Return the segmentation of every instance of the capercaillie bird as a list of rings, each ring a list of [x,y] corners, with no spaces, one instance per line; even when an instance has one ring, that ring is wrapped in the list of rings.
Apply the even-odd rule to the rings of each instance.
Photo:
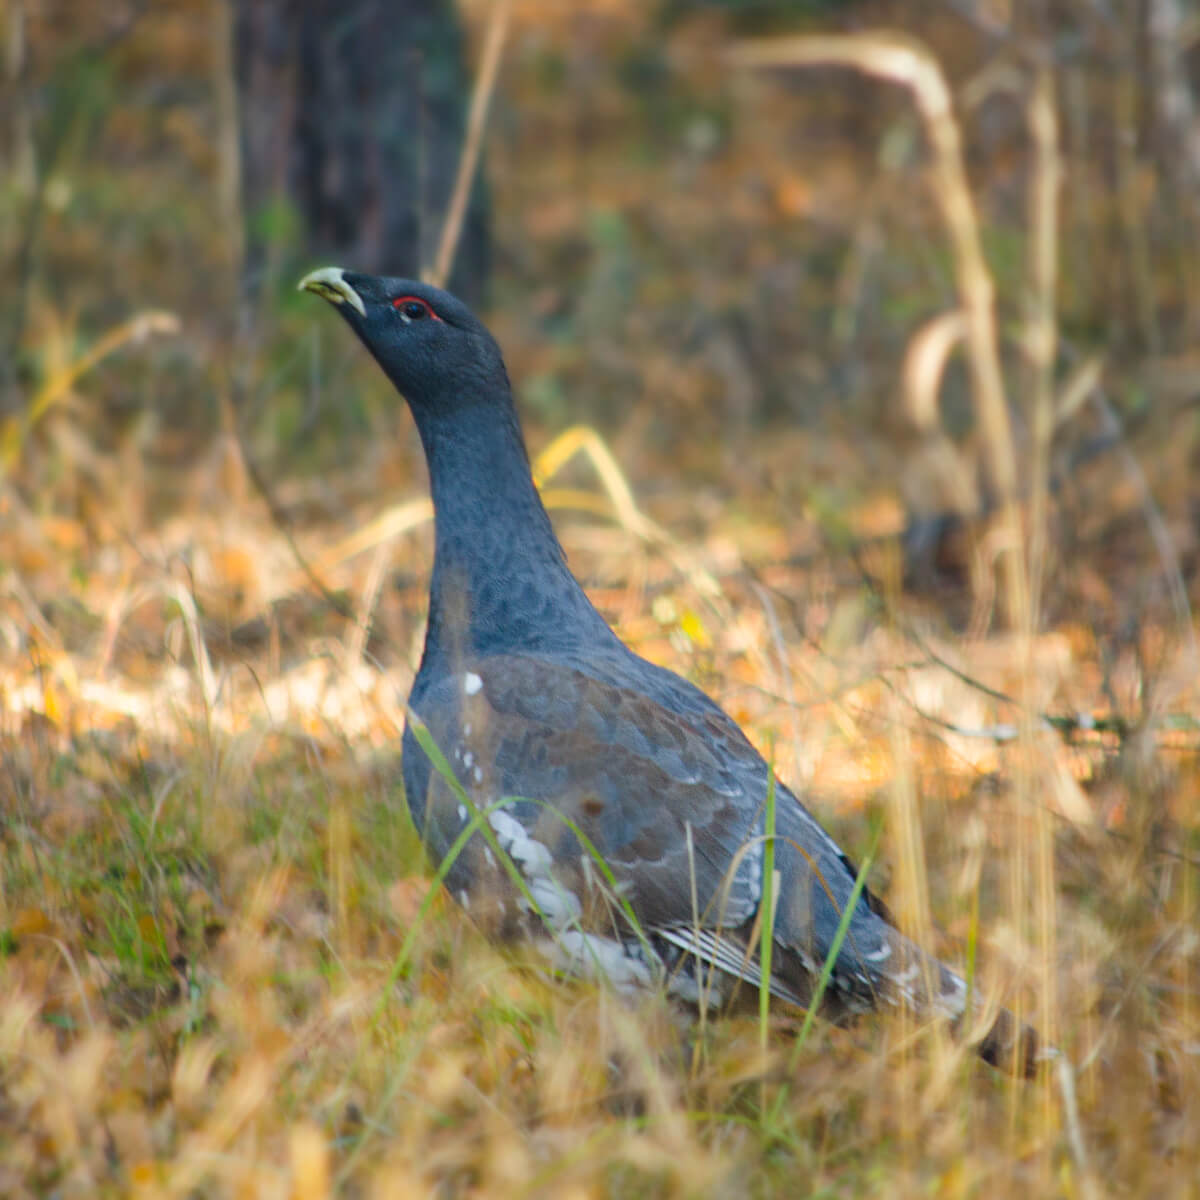
[[[733,720],[694,684],[634,654],[617,638],[571,573],[533,481],[501,351],[483,324],[453,295],[410,279],[370,277],[327,266],[299,283],[334,304],[409,405],[427,457],[435,516],[435,549],[425,646],[408,703],[495,837],[470,836],[447,872],[446,885],[473,917],[498,936],[529,935],[563,966],[629,987],[662,985],[684,1002],[720,1003],[742,984],[761,987],[759,952],[769,767]],[[791,791],[778,782],[774,793],[775,903],[769,988],[774,998],[807,1006],[855,888],[857,869]],[[832,1020],[881,1007],[905,1005],[921,1017],[967,1024],[968,989],[959,974],[925,954],[893,925],[884,906],[865,888],[856,899],[820,1008]],[[442,861],[474,816],[422,747],[410,717],[402,748],[406,803],[432,857]],[[1036,1034],[1002,1009],[976,1050],[995,1065],[1029,1075],[1038,1056]],[[518,890],[508,870],[515,866],[526,885]]]

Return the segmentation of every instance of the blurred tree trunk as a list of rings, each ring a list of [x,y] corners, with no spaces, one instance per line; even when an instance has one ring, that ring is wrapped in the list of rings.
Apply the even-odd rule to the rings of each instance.
[[[27,54],[25,5],[17,0],[8,6],[5,16],[3,95],[8,127],[3,133],[4,172],[13,190],[33,204],[37,186],[36,160],[33,136],[33,125],[24,82]],[[36,222],[31,214],[28,230],[18,253],[15,271],[6,271],[10,297],[0,317],[0,416],[7,416],[19,410],[24,401],[16,385],[16,353],[23,326],[31,268]]]
[[[470,87],[462,62],[462,36],[452,0],[236,0],[233,37],[242,152],[241,176],[246,232],[243,280],[251,296],[282,267],[282,252],[297,249],[307,266],[323,259],[373,273],[415,276],[433,262],[462,144]],[[480,301],[490,266],[487,209],[482,183],[476,185],[467,214],[450,286],[471,302]],[[299,238],[288,235],[288,213],[300,218]]]
[[[1195,64],[1195,55],[1188,53],[1191,38],[1187,27],[1195,18],[1194,5],[1186,8],[1182,0],[1147,0],[1147,28],[1150,45],[1155,106],[1165,134],[1165,144],[1160,152],[1164,168],[1173,185],[1172,199],[1178,199],[1187,223],[1180,240],[1190,243],[1190,252],[1181,256],[1186,281],[1190,328],[1194,330],[1200,322],[1200,280],[1195,269],[1195,250],[1200,241],[1200,106],[1197,102],[1195,79],[1188,66]]]

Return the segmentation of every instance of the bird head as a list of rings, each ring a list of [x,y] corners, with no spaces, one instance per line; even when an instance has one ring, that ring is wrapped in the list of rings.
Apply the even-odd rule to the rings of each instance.
[[[508,382],[499,348],[486,328],[462,302],[446,292],[425,283],[398,277],[378,277],[346,271],[338,267],[323,267],[308,274],[300,282],[297,289],[310,291],[329,301],[339,311],[415,411],[457,407],[508,392]]]

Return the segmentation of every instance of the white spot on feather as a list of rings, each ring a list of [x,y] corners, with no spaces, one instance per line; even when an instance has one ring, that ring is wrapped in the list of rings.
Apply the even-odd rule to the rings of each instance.
[[[552,942],[543,945],[543,949],[563,968],[586,977],[605,979],[620,991],[651,986],[654,981],[652,972],[640,958],[632,955],[626,945],[620,941],[572,929],[561,931]]]
[[[934,997],[932,1004],[934,1010],[952,1019],[962,1015],[966,1005],[966,986],[965,981],[955,975],[951,974],[949,991],[944,990]]]
[[[477,783],[481,783],[483,779],[483,772],[481,767],[477,766],[474,769],[474,778]]]
[[[675,970],[667,981],[667,992],[687,1004],[698,1005],[702,1003],[710,1010],[720,1007],[725,1001],[725,976],[720,972],[713,970],[706,972],[702,983],[692,971]]]
[[[462,755],[462,760],[465,767],[469,769],[474,765],[474,756],[472,752],[468,751]]]
[[[522,823],[501,808],[489,814],[489,820],[505,849],[515,861],[525,867],[527,874],[531,876],[548,874],[553,861],[549,851],[542,843],[530,837]]]
[[[467,807],[463,804],[459,804],[457,807],[457,814],[460,820],[465,823],[468,819],[469,814]]]
[[[530,892],[542,916],[551,927],[557,930],[578,920],[582,910],[580,902],[574,894],[568,891],[551,876],[530,881]],[[531,911],[527,900],[523,897],[518,897],[518,905],[525,911]]]
[[[468,696],[472,696],[478,693],[482,689],[483,685],[482,678],[477,674],[469,671],[464,674],[463,681],[463,687],[464,693]]]
[[[517,864],[528,884],[530,894],[546,920],[552,927],[559,928],[577,919],[582,909],[579,899],[559,882],[552,873],[553,857],[545,845],[531,837],[520,821],[501,808],[489,813],[489,820],[503,849]],[[531,911],[528,899],[522,895],[517,902],[524,911]]]
[[[754,909],[758,907],[762,899],[763,887],[764,842],[762,838],[756,838],[746,845],[746,851],[738,871],[739,876],[743,873],[749,890],[750,902]]]

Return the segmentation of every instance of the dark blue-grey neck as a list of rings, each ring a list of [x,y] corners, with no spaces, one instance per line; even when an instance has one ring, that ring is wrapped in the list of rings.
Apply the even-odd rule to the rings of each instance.
[[[484,399],[464,395],[410,399],[429,467],[435,515],[435,559],[430,595],[429,621],[421,672],[427,679],[455,669],[460,656],[578,649],[589,644],[606,645],[616,638],[571,574],[534,483],[518,422],[505,379],[502,390],[493,380]]]

